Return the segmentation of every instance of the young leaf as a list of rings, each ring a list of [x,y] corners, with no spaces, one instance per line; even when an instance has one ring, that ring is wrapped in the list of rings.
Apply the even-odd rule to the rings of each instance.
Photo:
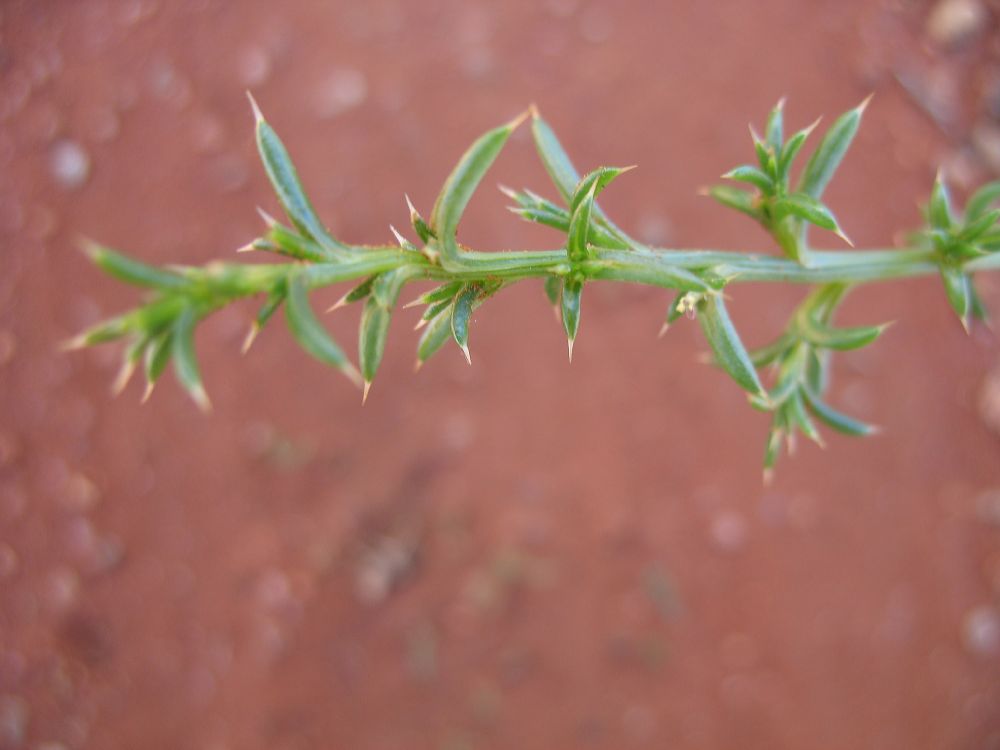
[[[759,169],[750,165],[741,165],[722,175],[722,178],[747,183],[753,185],[766,194],[772,194],[775,186],[773,180],[770,176]]]
[[[797,428],[811,440],[823,447],[823,441],[815,425],[806,410],[801,388],[793,392],[787,402],[789,412],[788,417],[791,424]]]
[[[951,228],[953,221],[949,192],[940,174],[936,178],[927,209],[929,222],[933,228],[946,231]]]
[[[863,347],[873,342],[881,335],[888,325],[850,327],[842,328],[834,328],[818,322],[809,315],[802,315],[798,321],[798,329],[805,340],[817,347],[839,350],[850,350]]]
[[[947,298],[952,308],[959,317],[964,328],[968,331],[972,304],[971,285],[969,277],[959,268],[948,265],[941,265],[941,274]]]
[[[303,233],[317,242],[334,257],[345,247],[331,236],[322,223],[303,189],[296,170],[284,145],[273,129],[265,120],[258,106],[251,95],[250,99],[253,107],[256,120],[256,138],[258,149],[266,171],[281,204],[293,224]]]
[[[186,305],[178,317],[173,327],[172,336],[172,357],[176,376],[181,384],[198,406],[204,411],[209,411],[210,403],[202,383],[194,347],[194,331],[198,318],[197,312],[192,305]]]
[[[383,357],[392,311],[404,284],[416,274],[414,270],[401,267],[384,273],[371,279],[370,293],[362,313],[359,329],[359,363],[364,384],[364,397],[365,399]]]
[[[265,302],[259,310],[252,325],[250,330],[245,338],[241,349],[244,354],[249,350],[257,335],[263,328],[284,301],[286,293],[285,284],[280,284],[269,293]]]
[[[462,350],[469,364],[471,365],[471,356],[468,345],[470,317],[481,290],[477,284],[469,284],[456,298],[451,317],[451,329],[454,340]]]
[[[122,281],[133,285],[157,289],[180,289],[189,285],[188,280],[178,274],[137,261],[91,241],[85,239],[83,249],[93,263],[106,272]]]
[[[764,390],[752,361],[731,321],[721,294],[713,294],[708,296],[699,304],[698,317],[704,334],[712,350],[716,362],[743,388],[753,394],[764,395]]]
[[[984,212],[976,218],[969,221],[958,234],[958,238],[967,242],[973,242],[981,237],[989,231],[997,222],[1000,217],[1000,209],[994,209],[989,211]]]
[[[143,396],[143,401],[148,400],[154,386],[164,371],[172,353],[173,337],[173,332],[168,329],[150,341],[145,350],[144,357],[144,369],[147,382],[146,390]]]
[[[807,388],[803,392],[807,405],[812,413],[829,427],[839,432],[850,436],[863,437],[871,435],[878,431],[875,427],[840,413],[821,400],[812,390]]]
[[[820,227],[834,232],[851,245],[850,240],[844,235],[832,213],[823,204],[803,193],[788,194],[778,201],[777,208],[779,213],[786,212]]]
[[[569,203],[580,179],[579,174],[552,129],[536,110],[533,110],[532,133],[538,154],[546,170],[565,201]]]
[[[560,300],[562,281],[560,277],[556,276],[549,276],[545,278],[544,287],[546,296],[552,305],[558,305]]]
[[[989,208],[994,203],[1000,199],[1000,180],[986,184],[979,188],[969,199],[965,208],[965,220],[966,224],[974,221],[980,218]]]
[[[841,162],[857,132],[863,114],[871,98],[870,96],[858,106],[839,117],[828,130],[812,155],[799,181],[798,191],[818,200]]]
[[[443,346],[452,334],[451,329],[452,309],[453,303],[449,302],[437,315],[433,317],[427,325],[418,343],[417,356],[417,369]]]
[[[445,182],[434,206],[431,217],[430,228],[442,241],[442,257],[448,261],[457,261],[458,249],[455,239],[456,230],[460,219],[468,203],[486,172],[496,159],[512,132],[525,119],[523,115],[508,123],[489,131],[474,142],[461,158]]]
[[[304,350],[318,360],[336,367],[358,386],[362,384],[359,374],[316,317],[309,303],[307,288],[300,273],[292,273],[289,278],[287,299],[285,307],[287,323],[294,337]]]
[[[793,340],[788,334],[784,334],[770,344],[764,346],[749,352],[751,361],[756,368],[761,368],[773,363],[785,354]]]
[[[567,253],[571,262],[577,262],[585,260],[591,255],[588,245],[589,232],[595,195],[599,184],[595,181],[590,184],[589,189],[574,209],[570,223],[567,239]]]
[[[787,182],[788,174],[795,159],[810,134],[818,124],[820,120],[817,120],[809,126],[795,133],[783,147],[780,158],[778,161],[778,172],[780,181]]]
[[[563,325],[567,336],[569,358],[572,362],[573,347],[579,328],[581,308],[581,302],[583,283],[577,279],[566,278],[563,284],[561,299],[561,308]]]
[[[330,253],[313,240],[300,234],[281,224],[264,212],[261,212],[268,226],[268,231],[264,239],[268,244],[268,249],[288,257],[313,262],[322,262],[329,261],[332,257]]]
[[[581,203],[592,190],[595,198],[611,182],[621,174],[634,168],[630,167],[621,168],[615,167],[601,167],[584,176],[574,190],[570,203],[570,212],[574,213]]]
[[[770,147],[776,154],[780,153],[783,143],[783,110],[785,102],[785,98],[781,98],[770,114],[766,126],[766,134],[767,142]]]
[[[759,209],[755,204],[753,196],[743,190],[728,186],[714,186],[708,189],[707,194],[721,204],[741,212],[759,220],[761,216]]]

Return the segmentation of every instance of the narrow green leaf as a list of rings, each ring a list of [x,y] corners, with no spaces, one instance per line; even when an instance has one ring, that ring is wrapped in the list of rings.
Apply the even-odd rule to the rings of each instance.
[[[259,152],[269,178],[281,204],[292,223],[303,233],[314,240],[328,251],[339,251],[346,248],[331,236],[320,220],[304,191],[294,166],[286,148],[274,130],[264,119],[257,104],[251,96],[251,101],[256,119],[256,139]]]
[[[164,371],[171,357],[173,342],[173,332],[168,330],[151,340],[144,351],[144,370],[147,383],[143,399],[144,403],[149,398],[156,383]]]
[[[970,278],[969,286],[971,302],[970,304],[972,317],[990,326],[990,316],[989,311],[981,297],[976,289],[975,285]]]
[[[578,279],[568,278],[564,280],[561,297],[561,309],[563,325],[567,336],[569,357],[571,362],[575,339],[579,330],[583,282]]]
[[[817,394],[825,393],[829,385],[831,355],[830,350],[822,350],[810,347],[809,355],[806,364],[805,382],[812,391]]]
[[[569,233],[569,214],[563,209],[553,212],[543,208],[523,208],[511,207],[511,212],[528,221],[548,226],[564,233]],[[625,250],[630,248],[629,244],[616,236],[602,225],[592,222],[590,229],[589,240],[590,244],[603,248]],[[595,212],[598,207],[595,202],[594,208]]]
[[[532,133],[538,154],[546,170],[565,201],[569,204],[576,187],[580,180],[580,176],[554,132],[548,124],[537,112],[533,110]]]
[[[268,225],[268,231],[264,239],[269,242],[273,251],[288,257],[313,262],[323,262],[331,260],[332,254],[315,241],[296,232],[278,222],[267,214],[262,212],[265,221]]]
[[[305,351],[321,362],[332,365],[340,370],[359,387],[362,383],[359,374],[316,317],[308,301],[308,292],[302,274],[292,273],[289,278],[287,299],[285,307],[287,323],[295,339]]]
[[[449,261],[457,260],[459,251],[455,238],[456,229],[467,205],[486,172],[496,159],[514,129],[523,121],[525,114],[508,123],[488,132],[475,141],[463,155],[445,182],[435,204],[431,217],[430,228],[442,242],[442,259]]]
[[[952,227],[953,219],[949,192],[939,172],[934,184],[927,208],[928,220],[933,228],[947,231]]]
[[[769,175],[757,168],[750,165],[743,165],[735,168],[723,175],[722,178],[752,184],[766,194],[770,194],[774,192],[775,185],[773,180]]]
[[[765,451],[764,464],[764,481],[767,485],[771,480],[775,464],[780,456],[786,433],[784,410],[780,410],[775,413],[769,433]]]
[[[120,280],[133,285],[157,289],[180,289],[189,285],[188,280],[178,274],[140,262],[86,239],[82,247],[92,262],[104,271]]]
[[[343,300],[348,304],[362,300],[369,296],[376,279],[378,275],[374,275],[365,279],[346,294]]]
[[[818,419],[831,428],[843,434],[859,437],[867,437],[878,431],[874,426],[847,416],[837,411],[825,403],[813,392],[806,388],[803,392],[808,408]]]
[[[818,200],[842,161],[858,129],[865,109],[870,101],[870,97],[856,107],[840,116],[827,131],[808,162],[799,182],[798,190]]]
[[[210,403],[202,383],[194,347],[194,330],[199,318],[194,306],[186,305],[175,322],[172,333],[172,350],[171,354],[177,378],[189,395],[202,410],[206,411],[210,409]]]
[[[559,276],[547,276],[544,282],[544,289],[547,298],[552,305],[558,305],[560,300],[562,280]]]
[[[773,342],[769,344],[751,351],[749,353],[751,361],[756,368],[761,368],[772,364],[786,353],[793,338],[786,333]]]
[[[370,279],[370,293],[364,307],[359,327],[359,363],[364,384],[364,400],[368,392],[383,357],[393,309],[404,285],[417,273],[414,269],[401,267],[386,272]]]
[[[451,329],[454,340],[462,350],[467,360],[471,365],[471,356],[468,345],[470,318],[481,290],[478,284],[468,284],[456,298],[451,317]]]
[[[787,402],[789,413],[789,421],[812,441],[822,446],[823,441],[814,423],[807,412],[801,389],[793,392]]]
[[[750,216],[755,219],[760,219],[760,212],[754,201],[753,196],[745,191],[733,187],[720,185],[709,188],[707,194],[723,205],[734,209]]]
[[[984,212],[976,218],[968,222],[962,229],[958,235],[959,239],[969,242],[972,242],[978,239],[988,232],[997,222],[1000,217],[1000,209],[995,209]]]
[[[764,395],[764,390],[752,361],[737,332],[730,319],[722,294],[714,294],[706,297],[699,305],[698,316],[704,334],[712,350],[716,362],[743,388],[753,394]]]
[[[452,310],[453,303],[449,302],[426,326],[418,344],[417,355],[417,369],[443,346],[446,341],[452,336],[451,326]]]
[[[959,317],[964,328],[968,331],[972,300],[971,291],[971,283],[969,277],[959,268],[947,265],[941,265],[941,274],[947,298],[952,308]]]
[[[981,186],[969,199],[965,208],[965,220],[967,224],[980,218],[989,208],[993,204],[1000,199],[1000,180]]]
[[[785,98],[781,98],[770,114],[766,126],[766,136],[768,145],[773,149],[776,154],[780,153],[784,141],[783,130],[783,111],[785,102]]]
[[[64,348],[69,350],[82,348],[115,341],[131,333],[136,331],[135,318],[135,313],[127,313],[100,322],[82,332],[64,344]]]
[[[617,167],[601,167],[590,172],[581,179],[575,188],[570,201],[570,212],[574,213],[584,199],[592,192],[594,197],[602,192],[604,188],[620,175],[634,168],[630,167],[621,168]]]
[[[791,214],[822,228],[836,232],[840,234],[840,229],[832,213],[824,205],[804,194],[797,193],[788,195],[778,200],[776,210],[779,215],[786,213]]]
[[[567,237],[567,253],[571,262],[578,262],[587,259],[591,254],[588,247],[589,231],[591,224],[592,211],[598,183],[596,181],[591,183],[586,195],[580,200],[573,212]]]
[[[776,160],[776,154],[774,149],[772,148],[759,136],[751,124],[750,131],[756,153],[761,170],[773,177],[777,177]]]
[[[778,162],[778,172],[780,180],[787,183],[788,176],[792,165],[794,161],[808,137],[819,122],[819,119],[809,126],[795,133],[783,147],[780,158]]]
[[[837,350],[850,350],[863,347],[875,341],[889,325],[867,326],[836,328],[820,323],[807,314],[798,318],[798,329],[804,339],[815,346]]]
[[[416,304],[432,305],[432,304],[447,300],[451,300],[459,291],[463,287],[463,282],[457,281],[443,284],[428,292],[422,295],[413,302],[408,304],[407,307]]]

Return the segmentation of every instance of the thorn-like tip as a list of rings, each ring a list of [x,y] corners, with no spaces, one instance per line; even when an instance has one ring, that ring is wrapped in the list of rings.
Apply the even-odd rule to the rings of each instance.
[[[506,125],[506,129],[511,132],[517,129],[532,113],[530,108],[524,111],[517,116]]]
[[[251,326],[246,336],[245,337],[241,347],[241,354],[245,355],[249,350],[254,342],[260,330],[261,330],[259,324],[255,321]]]
[[[77,240],[77,244],[81,251],[85,253],[91,261],[95,261],[102,251],[102,247],[95,241],[85,236],[80,236]]]
[[[365,381],[363,387],[362,402],[363,407],[367,400],[372,383],[371,381]]]
[[[778,110],[783,110],[785,106],[787,99],[787,95],[780,97],[777,103],[775,108]]]
[[[59,344],[59,349],[66,352],[80,350],[87,347],[86,338],[82,334],[63,341]]]
[[[147,382],[143,395],[141,398],[141,403],[143,404],[147,403],[150,398],[152,394],[154,389],[155,383],[151,382]]]
[[[696,191],[696,195],[708,197],[711,195],[711,188],[703,186],[697,189]]]
[[[130,380],[136,368],[136,363],[131,360],[126,360],[121,367],[114,380],[111,387],[111,394],[116,397],[122,393]]]
[[[392,233],[401,247],[405,248],[410,244],[402,234],[391,224],[389,226]]]
[[[764,469],[762,475],[762,482],[765,487],[769,487],[773,483],[774,473],[774,469],[769,467]]]
[[[255,241],[254,241],[237,248],[236,253],[244,253],[256,251],[258,249],[255,245]]]
[[[414,327],[413,331],[417,331],[424,327],[427,323],[427,319],[421,318]]]
[[[869,105],[875,94],[873,90],[856,108],[859,114],[863,114]]]
[[[414,371],[415,373],[420,371],[421,367],[423,366],[423,362],[422,360],[418,358],[415,362],[414,367]]]
[[[575,341],[572,337],[567,339],[568,351],[568,360],[571,364],[573,358],[574,342]]]
[[[499,190],[499,191],[512,200],[518,201],[518,193],[513,189],[501,183],[496,186]]]
[[[540,113],[538,108],[535,103],[531,103],[528,108],[528,111],[534,120],[540,119]]]
[[[658,338],[661,338],[666,335],[671,326],[670,321],[665,321],[659,330],[658,334]]]
[[[855,246],[853,242],[842,230],[838,228],[835,234],[842,239],[847,245],[853,248]]]
[[[274,227],[277,223],[276,219],[261,207],[257,205],[256,209],[258,213],[268,227]]]
[[[345,294],[326,310],[326,313],[331,313],[347,305],[347,294]]]
[[[343,372],[356,387],[362,388],[364,382],[358,370],[351,364],[347,363],[342,369]]]
[[[411,220],[415,217],[419,217],[419,214],[413,204],[409,196],[404,193],[405,200],[410,213]]]
[[[464,354],[468,364],[471,366],[472,363],[470,350],[467,344],[462,344],[461,348]]]
[[[251,105],[255,119],[258,124],[264,120],[261,110],[253,95],[249,89],[247,89],[246,94]]]
[[[201,411],[205,413],[211,412],[212,406],[207,393],[202,386],[198,385],[191,390],[191,396]]]

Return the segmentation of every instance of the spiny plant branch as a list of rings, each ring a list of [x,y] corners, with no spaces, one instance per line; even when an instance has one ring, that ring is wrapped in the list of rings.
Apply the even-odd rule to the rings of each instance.
[[[972,318],[986,319],[986,310],[971,281],[973,272],[1000,270],[1000,190],[1000,182],[990,183],[973,194],[962,213],[955,210],[939,174],[925,212],[926,226],[911,235],[907,248],[834,251],[814,250],[807,238],[811,225],[830,231],[849,243],[834,214],[820,199],[856,133],[868,100],[838,118],[824,135],[793,185],[790,173],[796,157],[819,121],[784,140],[783,100],[770,112],[763,137],[750,128],[757,162],[736,167],[722,177],[748,189],[725,184],[704,191],[720,203],[750,216],[771,234],[783,256],[721,250],[652,248],[636,241],[611,220],[596,202],[598,194],[630,168],[602,167],[580,176],[551,128],[535,109],[483,135],[466,151],[446,181],[426,222],[407,197],[415,242],[390,227],[398,244],[365,246],[343,244],[324,227],[303,188],[287,151],[251,96],[260,156],[291,227],[263,213],[267,231],[240,251],[266,251],[287,258],[276,264],[211,263],[202,267],[153,267],[91,242],[84,247],[96,265],[123,281],[150,290],[148,302],[102,322],[68,342],[71,349],[124,339],[124,363],[114,387],[118,393],[141,365],[147,380],[146,398],[171,360],[180,383],[203,409],[210,408],[194,352],[193,330],[204,317],[242,297],[265,295],[243,350],[281,307],[293,337],[312,356],[339,369],[367,395],[383,356],[390,319],[405,286],[417,280],[439,284],[405,306],[422,305],[417,367],[453,338],[471,364],[469,337],[473,311],[506,286],[528,278],[544,278],[546,294],[560,313],[571,354],[579,328],[583,287],[597,280],[645,284],[675,291],[661,334],[682,317],[698,319],[716,364],[747,392],[750,405],[771,415],[772,423],[765,454],[766,478],[784,446],[791,452],[800,433],[822,445],[816,421],[848,435],[869,435],[875,428],[838,412],[826,403],[832,352],[868,346],[887,326],[835,327],[832,318],[848,291],[857,285],[932,274],[941,275],[948,300],[967,331]],[[514,202],[510,209],[525,220],[553,227],[565,235],[564,245],[553,250],[481,252],[460,245],[456,233],[466,206],[513,131],[530,116],[535,147],[562,200],[556,203],[528,190],[501,189]],[[778,339],[755,352],[746,349],[726,309],[728,289],[743,282],[793,283],[813,286]],[[320,322],[308,300],[311,290],[345,282],[356,284],[330,310],[363,301],[356,368]]]

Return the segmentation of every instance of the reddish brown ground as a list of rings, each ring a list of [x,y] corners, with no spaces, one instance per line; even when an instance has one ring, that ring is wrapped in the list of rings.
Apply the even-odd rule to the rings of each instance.
[[[703,343],[690,324],[656,339],[667,296],[649,289],[589,287],[573,366],[537,283],[507,291],[480,312],[473,333],[473,368],[451,348],[413,376],[414,310],[401,314],[368,406],[343,380],[299,352],[279,321],[244,359],[237,352],[252,307],[228,310],[206,324],[197,342],[215,411],[203,417],[170,381],[142,408],[137,384],[116,401],[107,396],[116,352],[57,353],[57,343],[99,317],[136,302],[135,291],[101,277],[73,247],[82,233],[154,261],[202,262],[226,256],[260,230],[253,206],[276,207],[255,158],[245,88],[250,86],[296,157],[318,207],[348,241],[389,241],[388,222],[405,227],[404,190],[426,211],[453,161],[476,134],[537,101],[582,165],[641,164],[607,194],[606,207],[624,224],[660,243],[766,249],[766,237],[745,221],[696,196],[695,189],[751,154],[745,125],[787,93],[791,126],[834,115],[876,90],[866,123],[828,199],[859,246],[880,246],[920,220],[916,206],[954,146],[890,75],[900,59],[928,60],[915,41],[926,6],[858,1],[603,3],[594,1],[325,3],[7,0],[0,10],[0,748],[302,749],[307,748],[474,750],[485,748],[980,748],[1000,746],[1000,654],[995,640],[1000,596],[1000,530],[996,523],[1000,444],[978,415],[977,398],[1000,353],[993,335],[964,336],[932,280],[861,290],[844,313],[852,321],[899,320],[877,347],[839,359],[835,400],[886,427],[870,442],[830,437],[826,452],[806,444],[764,491],[759,468],[767,422],[721,374],[695,362]],[[489,188],[472,205],[462,239],[481,247],[551,246],[554,234],[519,225]],[[759,343],[778,330],[800,290],[762,286],[737,290],[734,311],[749,340]],[[500,163],[495,180],[543,188],[546,182],[523,133]],[[71,191],[54,179],[49,161],[63,138],[79,144],[92,161],[85,183]],[[380,597],[378,566],[397,555],[404,577]],[[355,311],[330,318],[342,341],[354,340]],[[983,289],[1000,310],[1000,285],[992,278]]]

